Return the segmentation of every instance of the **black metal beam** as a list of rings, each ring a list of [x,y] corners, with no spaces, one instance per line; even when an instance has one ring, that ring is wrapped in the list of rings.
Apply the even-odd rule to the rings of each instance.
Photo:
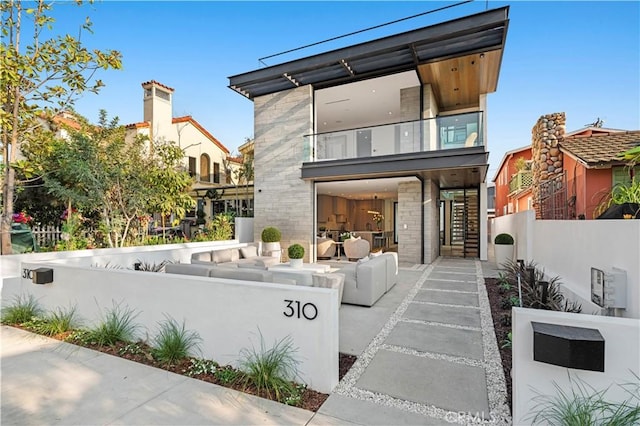
[[[326,67],[332,67],[344,60],[351,64],[361,59],[387,55],[392,52],[407,52],[398,54],[402,58],[407,56],[415,60],[415,54],[431,43],[440,43],[444,41],[454,42],[458,39],[465,40],[458,49],[460,54],[470,51],[476,51],[481,48],[502,48],[505,38],[505,33],[489,39],[495,39],[496,45],[490,45],[484,33],[506,32],[509,6],[507,6],[464,17],[427,27],[343,48],[265,68],[229,77],[229,87],[252,98],[257,95],[271,93],[278,90],[270,82],[281,77],[284,73],[292,76],[321,70]],[[389,68],[399,68],[399,64],[390,59],[381,62],[378,72],[387,74]],[[441,55],[436,51],[432,51],[431,56],[426,58],[417,53],[420,60],[429,60]],[[315,80],[309,77],[308,84],[326,84],[326,80]],[[478,40],[474,37],[468,37],[475,35],[479,36]],[[446,55],[455,53],[449,50]],[[255,90],[247,88],[254,85]]]
[[[301,170],[301,179],[318,180],[339,177],[343,178],[347,177],[383,175],[390,176],[404,175],[414,173],[420,173],[432,170],[441,170],[462,167],[480,167],[488,164],[488,153],[484,151],[484,147],[474,147],[472,148],[463,148],[373,157],[339,160],[308,162],[303,163]]]

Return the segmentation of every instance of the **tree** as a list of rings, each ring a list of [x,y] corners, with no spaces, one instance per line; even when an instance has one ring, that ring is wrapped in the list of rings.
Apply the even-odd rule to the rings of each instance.
[[[0,45],[0,135],[2,143],[2,212],[0,216],[1,253],[11,253],[11,243],[10,234],[15,192],[20,182],[16,181],[16,170],[25,169],[24,163],[19,162],[22,144],[40,140],[43,136],[43,125],[47,122],[41,117],[52,117],[58,112],[70,106],[85,91],[96,93],[105,85],[100,79],[94,79],[97,70],[121,69],[121,54],[113,50],[89,50],[82,45],[80,39],[67,34],[47,38],[46,33],[52,31],[54,19],[51,15],[52,4],[41,0],[23,3],[17,0],[7,0],[0,3],[2,41]],[[80,31],[91,32],[91,21],[87,18]],[[23,38],[30,39],[28,43],[23,44]],[[75,0],[79,6],[83,3],[79,0]]]
[[[244,159],[244,160],[239,171],[239,178],[244,179],[245,191],[245,202],[248,210],[249,209],[249,188],[248,190],[249,182],[253,181],[254,177],[254,173],[253,160],[250,156]],[[248,216],[252,217],[254,214],[249,214],[249,210],[248,212]]]
[[[109,247],[122,247],[125,243],[133,223],[148,212],[148,200],[154,188],[149,185],[155,164],[151,156],[145,152],[146,138],[140,138],[129,142],[125,141],[124,128],[118,124],[117,117],[108,122],[106,111],[101,110],[98,126],[83,124],[81,130],[71,132],[69,140],[58,140],[44,159],[33,159],[34,163],[41,162],[47,163],[52,170],[44,177],[44,185],[48,192],[61,200],[67,200],[68,209],[77,208],[86,216],[95,213],[99,219],[97,224],[100,228]]]
[[[165,227],[165,217],[173,213],[180,218],[184,217],[187,211],[195,206],[196,202],[188,193],[193,182],[189,172],[179,169],[184,155],[182,150],[174,142],[154,143],[153,156],[153,168],[147,177],[147,186],[154,189],[148,200],[150,211],[162,213],[162,227]]]

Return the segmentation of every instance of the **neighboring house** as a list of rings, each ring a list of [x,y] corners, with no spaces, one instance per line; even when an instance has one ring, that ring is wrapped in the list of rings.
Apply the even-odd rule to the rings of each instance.
[[[561,150],[564,154],[564,168],[566,173],[568,202],[575,205],[574,212],[576,217],[590,219],[599,216],[598,206],[609,193],[612,187],[620,183],[629,183],[633,176],[640,176],[640,166],[636,166],[634,170],[630,170],[618,154],[640,145],[640,130],[632,131],[622,131],[617,130],[609,132],[576,133],[564,138],[560,143]]]
[[[535,209],[538,218],[551,219],[592,219],[598,216],[598,207],[616,183],[629,183],[632,177],[640,172],[640,166],[631,171],[618,155],[640,144],[640,131],[629,131],[596,127],[587,127],[565,134],[563,129],[564,123],[564,112],[541,117],[534,128],[534,139],[531,145],[507,152],[503,158],[494,179],[496,183],[496,216],[513,213],[529,209]],[[537,142],[535,129],[541,125],[544,120],[561,122],[554,145],[544,148]],[[520,157],[528,161],[533,167],[518,171],[515,164]],[[549,167],[554,170],[549,175],[541,176]]]
[[[218,213],[236,209],[235,202],[241,194],[235,195],[236,187],[232,183],[232,178],[242,163],[242,158],[232,157],[228,148],[224,145],[191,116],[172,117],[172,102],[174,89],[156,81],[152,80],[142,83],[144,113],[142,122],[126,125],[126,138],[132,138],[138,135],[147,136],[152,143],[167,141],[174,141],[184,152],[184,167],[194,179],[191,194],[197,202],[197,207],[187,215],[195,219],[196,210],[202,209],[209,218]],[[226,170],[225,164],[228,160],[230,170]]]
[[[531,160],[531,145],[509,151],[505,154],[499,166],[493,181],[495,184],[495,215],[496,217],[531,209],[533,208],[531,188],[532,180],[532,172],[530,168]]]
[[[266,226],[276,226],[282,230],[284,244],[299,242],[306,246],[311,259],[315,258],[315,236],[320,227],[359,232],[365,237],[376,227],[379,214],[385,216],[379,226],[389,241],[397,242],[400,261],[415,263],[431,263],[440,253],[487,259],[487,201],[486,178],[488,163],[486,128],[487,95],[496,90],[508,23],[508,6],[465,17],[229,77],[229,87],[254,102],[255,236]]]

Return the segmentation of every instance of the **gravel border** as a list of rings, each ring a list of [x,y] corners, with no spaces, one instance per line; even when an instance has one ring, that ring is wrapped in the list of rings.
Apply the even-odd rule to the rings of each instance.
[[[399,322],[413,322],[429,324],[423,321],[404,319],[403,315],[433,271],[438,266],[455,268],[456,266],[440,265],[442,258],[437,258],[435,262],[427,266],[419,279],[381,330],[362,353],[349,371],[337,385],[333,393],[352,398],[371,402],[438,419],[446,420],[446,423],[508,425],[512,424],[506,396],[506,384],[494,329],[480,261],[475,261],[475,272],[479,303],[479,307],[471,307],[480,311],[481,329],[471,328],[482,332],[484,361],[442,354],[423,352],[384,343],[389,334]],[[490,411],[488,420],[475,417],[458,415],[451,417],[451,411],[430,405],[421,404],[357,388],[355,384],[380,349],[436,359],[484,368],[487,382],[489,407]],[[444,324],[437,324],[454,328],[471,329],[468,327]]]

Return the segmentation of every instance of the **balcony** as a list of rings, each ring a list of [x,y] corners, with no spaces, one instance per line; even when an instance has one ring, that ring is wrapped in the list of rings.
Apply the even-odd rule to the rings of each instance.
[[[509,182],[509,195],[520,192],[530,187],[533,183],[533,175],[531,170],[521,170],[512,176]]]
[[[303,161],[308,162],[362,158],[400,154],[444,150],[448,149],[483,146],[483,122],[482,111],[462,114],[451,115],[422,120],[401,122],[361,128],[349,129],[325,133],[306,135]]]

